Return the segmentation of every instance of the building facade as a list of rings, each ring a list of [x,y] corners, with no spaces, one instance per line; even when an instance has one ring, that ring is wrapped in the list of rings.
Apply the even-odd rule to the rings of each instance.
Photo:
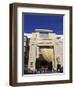
[[[29,53],[28,68],[31,69],[33,71],[37,70],[39,67],[39,63],[37,66],[37,61],[38,63],[41,59],[42,64],[44,60],[45,61],[47,61],[43,63],[49,62],[47,63],[52,63],[52,68],[51,66],[49,67],[53,69],[52,70],[52,71],[56,71],[57,69],[57,65],[60,64],[62,68],[63,66],[63,37],[59,35],[55,35],[57,34],[52,32],[54,31],[50,30],[40,29],[36,29],[35,32],[32,32],[32,35],[30,39],[29,46]]]

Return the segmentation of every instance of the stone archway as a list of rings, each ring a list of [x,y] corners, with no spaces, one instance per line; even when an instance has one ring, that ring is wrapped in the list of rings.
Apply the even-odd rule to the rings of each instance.
[[[46,68],[47,71],[46,72],[50,71],[51,72],[53,68],[54,58],[54,50],[53,46],[39,46],[39,58],[36,59],[36,65],[35,66],[37,67],[35,67],[39,72],[41,68],[44,68],[44,71]]]

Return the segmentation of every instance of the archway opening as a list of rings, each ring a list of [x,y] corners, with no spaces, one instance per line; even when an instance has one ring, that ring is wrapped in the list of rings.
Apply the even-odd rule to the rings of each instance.
[[[47,73],[52,72],[53,67],[52,62],[54,58],[52,57],[54,57],[53,54],[53,47],[39,47],[39,58],[36,59],[36,66],[35,64],[37,72],[38,73]]]

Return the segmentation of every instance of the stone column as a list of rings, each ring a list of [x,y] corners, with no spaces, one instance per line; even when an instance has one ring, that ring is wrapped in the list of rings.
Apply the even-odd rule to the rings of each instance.
[[[30,46],[29,57],[28,68],[31,70],[35,71],[35,67],[36,59],[36,45],[32,45]]]
[[[37,46],[36,49],[36,58],[39,58],[39,46]]]

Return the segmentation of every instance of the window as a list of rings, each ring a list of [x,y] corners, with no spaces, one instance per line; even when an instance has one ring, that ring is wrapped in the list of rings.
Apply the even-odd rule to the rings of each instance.
[[[27,40],[27,36],[24,36],[24,42],[28,41]]]
[[[40,38],[43,39],[48,39],[48,33],[40,33]]]

